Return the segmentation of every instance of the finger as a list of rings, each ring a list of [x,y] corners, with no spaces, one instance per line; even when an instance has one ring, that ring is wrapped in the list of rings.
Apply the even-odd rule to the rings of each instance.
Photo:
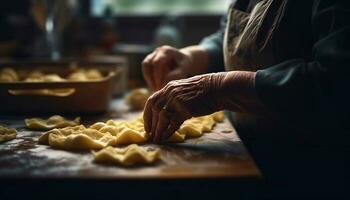
[[[181,77],[182,79],[182,76],[180,76],[181,72],[178,76],[178,73],[181,71],[178,69],[176,69],[177,65],[176,62],[173,57],[173,59],[169,60],[166,67],[167,72],[163,74],[165,75],[161,77],[161,83],[162,83],[161,87],[163,87],[169,82],[173,80],[176,80],[181,78],[177,78],[177,77]],[[174,76],[175,73],[175,78]]]
[[[152,110],[152,124],[151,129],[149,135],[149,137],[150,135],[149,140],[153,142],[154,140],[155,135],[155,131],[157,124],[158,118],[158,114],[159,110],[158,112],[154,107]]]
[[[153,105],[152,110],[152,123],[150,133],[150,141],[154,141],[156,130],[156,128],[158,123],[159,117],[159,112],[161,111],[165,101],[164,100],[162,97],[162,96],[161,92],[158,92],[159,97],[158,97],[156,101]]]
[[[154,68],[153,74],[154,76],[154,81],[157,89],[161,89],[163,87],[164,83],[164,81],[163,83],[165,77],[169,71],[171,62],[170,62],[172,58],[168,55],[164,54],[166,53],[161,52],[156,55],[152,61]]]
[[[159,117],[156,129],[154,138],[153,139],[154,142],[157,143],[161,141],[163,132],[168,128],[170,120],[169,119],[169,115],[168,111],[164,110],[161,110],[159,114]]]
[[[149,97],[145,105],[144,111],[143,113],[144,127],[147,134],[149,134],[151,130],[152,124],[152,115],[153,113],[152,108],[158,97],[158,93],[155,93]]]
[[[174,117],[170,122],[167,128],[163,133],[162,135],[161,142],[167,141],[171,135],[175,133],[175,131],[177,131],[180,127],[183,122],[182,120],[179,120]]]
[[[167,141],[169,137],[177,130],[178,130],[181,125],[185,120],[185,119],[189,118],[186,110],[183,103],[180,101],[179,101],[177,97],[175,97],[170,100],[168,100],[168,105],[171,105],[171,108],[175,111],[173,116],[170,119],[169,125],[168,126],[166,130],[162,133],[161,142]]]
[[[151,86],[151,88],[153,91],[156,87],[155,83],[153,79],[153,71],[152,60],[156,54],[157,53],[153,52],[144,59],[142,63],[142,70],[143,76],[147,83],[150,88]]]
[[[160,48],[162,52],[163,52],[168,55],[176,59],[180,58],[182,54],[183,53],[180,53],[178,49],[170,46],[164,46]]]

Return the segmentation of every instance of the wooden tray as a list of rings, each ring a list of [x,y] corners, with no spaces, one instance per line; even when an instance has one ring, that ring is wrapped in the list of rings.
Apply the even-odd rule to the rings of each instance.
[[[94,81],[76,81],[54,82],[22,82],[0,83],[0,113],[7,114],[54,114],[58,113],[77,114],[88,114],[105,112],[108,108],[112,94],[121,94],[125,91],[126,85],[125,63],[121,59],[116,62],[75,61],[43,62],[14,62],[0,63],[0,68],[9,67],[19,70],[39,70],[45,73],[54,73],[65,76],[71,71],[72,66],[80,68],[94,68],[99,70],[104,74],[104,78]],[[17,93],[12,91],[27,91],[35,89],[69,89],[70,92],[64,95],[48,95],[25,93],[15,94]]]

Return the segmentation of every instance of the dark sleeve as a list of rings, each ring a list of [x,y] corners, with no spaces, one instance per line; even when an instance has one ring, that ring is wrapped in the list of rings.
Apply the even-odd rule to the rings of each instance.
[[[266,69],[257,71],[255,79],[255,87],[259,97],[264,104],[271,109],[279,113],[298,114],[300,116],[304,113],[305,115],[312,114],[313,116],[324,113],[328,115],[318,116],[328,119],[344,116],[349,119],[350,107],[350,96],[349,92],[350,74],[350,9],[348,1],[328,1],[318,0],[313,6],[312,24],[314,44],[313,42],[312,59],[307,61],[301,58],[286,61]]]
[[[219,30],[213,34],[204,38],[200,43],[199,45],[205,48],[207,51],[209,55],[209,64],[208,73],[215,72],[224,71],[224,64],[223,45],[223,41],[226,24],[226,15],[222,17]]]

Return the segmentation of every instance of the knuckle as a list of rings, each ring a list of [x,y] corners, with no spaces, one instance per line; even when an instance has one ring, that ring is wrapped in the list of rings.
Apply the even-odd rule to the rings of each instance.
[[[178,84],[179,83],[175,80],[172,80],[168,82],[169,87],[171,87],[171,89],[175,88]]]
[[[164,88],[165,94],[168,96],[171,92],[174,86],[171,84],[167,83],[165,87]]]
[[[161,59],[157,59],[153,61],[153,65],[156,66],[160,66],[162,64],[162,60]]]
[[[173,50],[169,48],[168,48],[164,48],[163,51],[164,54],[168,54]]]
[[[173,91],[179,90],[179,85],[177,81],[171,81],[170,85],[169,86],[170,91],[175,92]]]
[[[156,97],[154,93],[153,95],[151,95],[148,99],[146,103],[146,106],[148,104],[149,106],[149,103],[152,107],[155,101],[156,101]]]
[[[161,46],[161,51],[166,54],[171,52],[175,50],[174,48],[168,45],[165,45]]]
[[[148,101],[149,100],[151,102],[155,101],[158,95],[159,91],[158,91],[154,93],[149,97]]]
[[[160,48],[164,50],[166,49],[170,49],[171,47],[168,45],[162,45]]]

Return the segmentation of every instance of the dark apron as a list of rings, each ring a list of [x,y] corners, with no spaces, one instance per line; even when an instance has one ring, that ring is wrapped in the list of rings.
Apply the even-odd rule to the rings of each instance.
[[[262,25],[266,14],[270,5],[273,1],[271,0],[265,0],[256,4],[250,14],[236,9],[232,6],[230,7],[227,19],[227,24],[224,39],[224,47],[223,45],[225,67],[226,71],[238,70],[251,71],[256,71],[261,67],[273,63],[273,54],[270,47],[269,35],[266,35],[264,39],[258,42],[258,34],[260,29],[262,29]]]

